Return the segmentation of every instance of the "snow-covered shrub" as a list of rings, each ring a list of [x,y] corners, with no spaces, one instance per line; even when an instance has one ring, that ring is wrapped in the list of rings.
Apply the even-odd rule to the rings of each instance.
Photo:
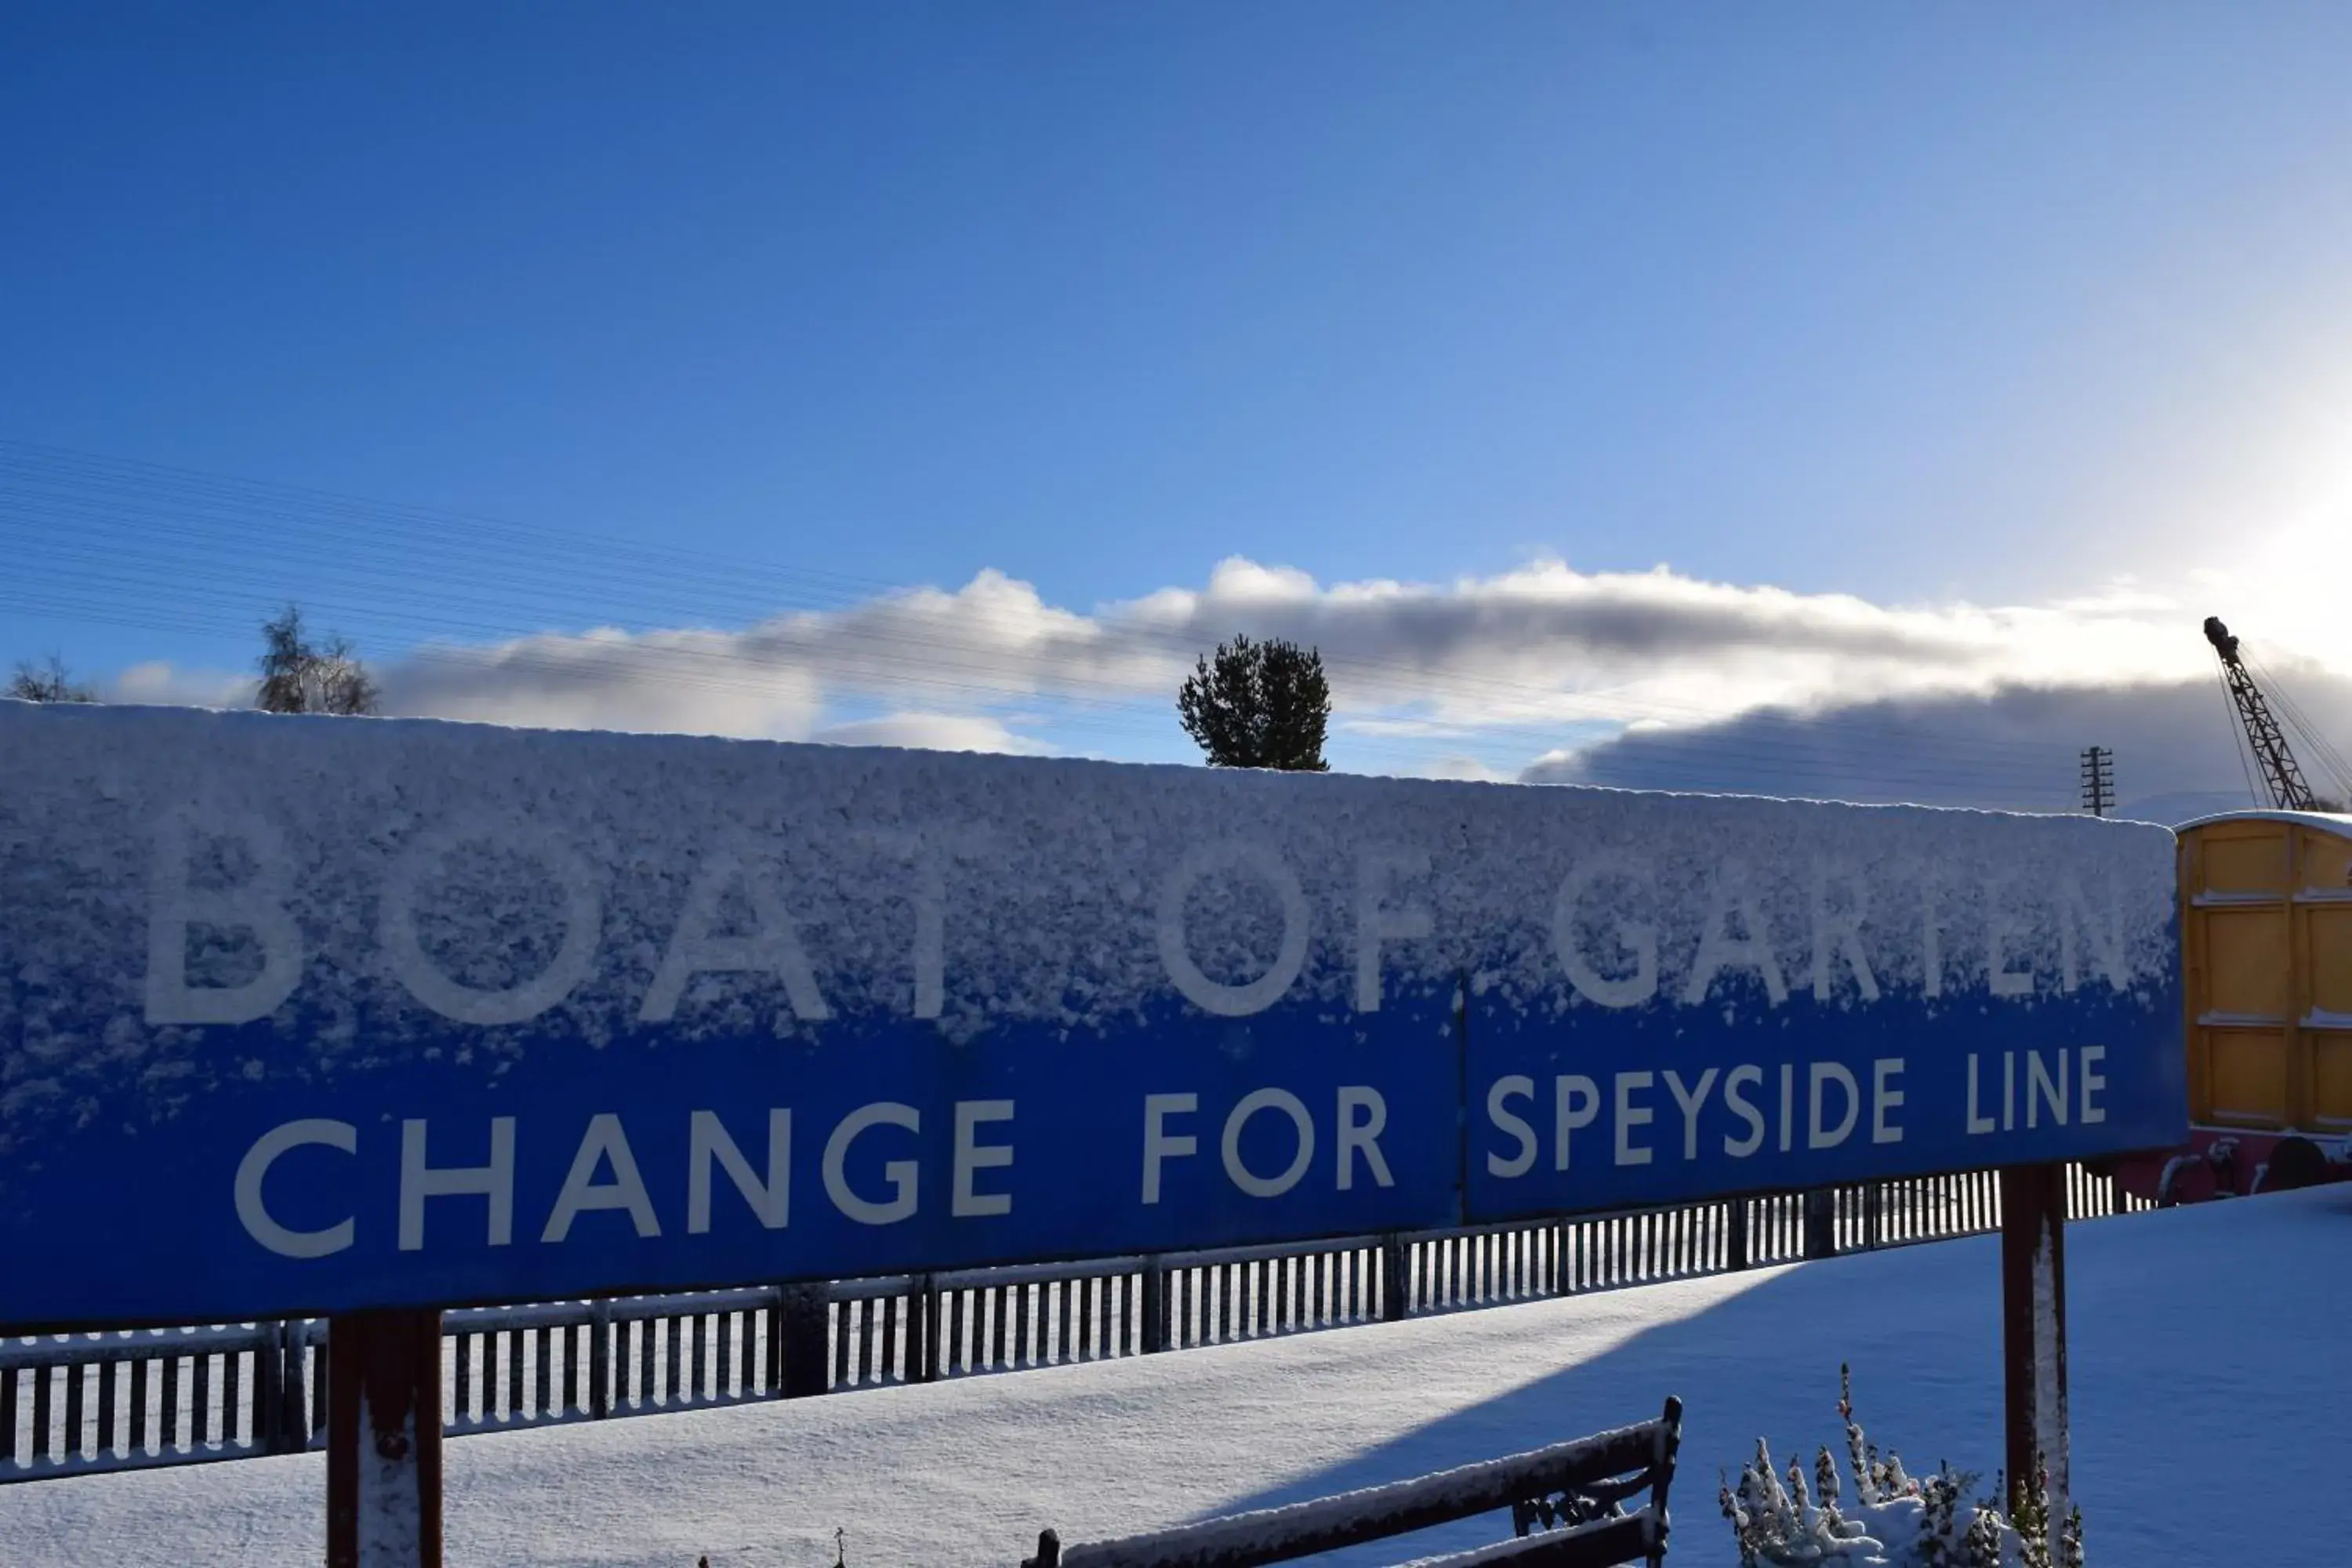
[[[1905,1568],[2084,1568],[2080,1510],[2073,1510],[2052,1539],[2046,1474],[2018,1489],[2005,1515],[1996,1501],[2001,1489],[1997,1478],[1993,1497],[1965,1500],[1979,1478],[1942,1466],[1927,1478],[1911,1478],[1893,1449],[1882,1456],[1853,1417],[1849,1369],[1842,1365],[1839,1413],[1845,1428],[1845,1464],[1853,1482],[1853,1512],[1843,1509],[1839,1463],[1827,1447],[1817,1450],[1810,1489],[1802,1463],[1793,1460],[1781,1471],[1762,1437],[1736,1483],[1725,1478],[1719,1492],[1720,1509],[1733,1530],[1742,1568],[1786,1568],[1828,1563]]]

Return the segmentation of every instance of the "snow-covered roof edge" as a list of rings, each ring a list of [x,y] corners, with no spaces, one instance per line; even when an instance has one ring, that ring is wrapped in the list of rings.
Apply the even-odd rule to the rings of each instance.
[[[2231,821],[2276,821],[2301,825],[2342,837],[2352,838],[2352,815],[2283,809],[2246,809],[2206,816],[2178,826],[2174,830],[2178,834]]]

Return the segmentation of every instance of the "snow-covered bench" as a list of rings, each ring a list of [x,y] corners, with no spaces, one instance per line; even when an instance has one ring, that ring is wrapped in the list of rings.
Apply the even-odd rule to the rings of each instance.
[[[1284,1563],[1506,1509],[1511,1510],[1515,1539],[1415,1563],[1411,1568],[1467,1568],[1505,1563],[1515,1568],[1602,1568],[1664,1562],[1668,1534],[1667,1494],[1678,1445],[1682,1403],[1670,1396],[1659,1419],[1415,1479],[1116,1540],[1065,1546],[1052,1529],[1042,1532],[1037,1554],[1022,1568],[1242,1568]],[[1629,1512],[1626,1502],[1645,1491],[1648,1500]]]

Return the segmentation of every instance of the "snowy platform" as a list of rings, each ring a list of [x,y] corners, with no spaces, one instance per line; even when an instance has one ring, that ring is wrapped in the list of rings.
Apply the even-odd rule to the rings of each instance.
[[[1671,1392],[1688,1405],[1673,1563],[1726,1568],[1736,1560],[1714,1503],[1717,1467],[1735,1468],[1759,1433],[1783,1453],[1838,1441],[1836,1367],[1851,1360],[1863,1424],[1919,1470],[1942,1459],[1990,1472],[2000,1458],[1996,1243],[1981,1237],[1753,1273],[1213,1350],[828,1398],[462,1439],[447,1448],[449,1561],[454,1564],[572,1564],[824,1568],[842,1528],[851,1565],[1017,1563],[1046,1523],[1078,1540],[1397,1479],[1648,1417]],[[2352,1275],[2352,1191],[2337,1188],[2081,1224],[2069,1232],[2075,1492],[2085,1510],[2091,1561],[2106,1568],[2242,1562],[2248,1519],[2261,1519],[2263,1562],[2330,1562],[2341,1544],[2342,1415],[2352,1378],[2341,1327]],[[0,1563],[15,1568],[317,1563],[322,1554],[323,1461],[310,1456],[0,1488]],[[1492,1537],[1457,1529],[1412,1542],[1419,1551]],[[1329,1559],[1367,1564],[1411,1555],[1395,1550]]]

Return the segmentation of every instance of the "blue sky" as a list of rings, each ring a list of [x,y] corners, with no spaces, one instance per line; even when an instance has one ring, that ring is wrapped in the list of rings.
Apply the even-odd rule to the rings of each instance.
[[[1334,750],[1394,767],[1446,757],[1497,773],[1641,717],[1675,721],[2017,680],[2184,679],[2200,670],[2196,618],[2220,606],[2288,655],[2352,669],[2335,609],[2352,485],[2351,12],[2329,6],[896,6],[11,8],[0,47],[0,441],[18,588],[0,591],[0,658],[54,649],[99,675],[167,662],[180,690],[247,663],[256,614],[289,596],[327,607],[381,660],[429,638],[493,649],[516,633],[751,625],[998,571],[1080,619],[1175,588],[1207,601],[1156,634],[1175,641],[1252,615],[1209,588],[1221,560],[1294,570],[1275,629],[1325,630],[1339,584],[1428,584],[1402,623],[1331,633],[1384,677]],[[1004,690],[816,671],[784,699],[682,723],[796,734],[907,711],[1000,726],[1058,749],[1183,755],[1148,672],[1082,702],[1033,672]],[[187,479],[93,531],[56,449],[363,498],[383,507],[331,520],[289,495],[206,513]],[[1559,595],[1510,575],[1551,560],[1621,614],[1677,619],[1700,584],[1738,590],[1742,637],[1687,650],[1648,622],[1603,647],[1586,620],[1493,631],[1492,602]],[[1808,626],[1864,607],[1960,635],[1859,677],[1801,636],[1807,673],[1744,679],[1778,591]],[[486,565],[387,506],[512,524]],[[471,716],[533,717],[509,661],[502,697],[434,700]],[[353,576],[336,539],[398,556],[397,575]],[[292,510],[319,542],[294,551],[267,520]],[[1682,597],[1609,576],[1667,564]],[[1438,658],[1454,701],[1402,689]],[[659,722],[588,704],[550,721]]]

